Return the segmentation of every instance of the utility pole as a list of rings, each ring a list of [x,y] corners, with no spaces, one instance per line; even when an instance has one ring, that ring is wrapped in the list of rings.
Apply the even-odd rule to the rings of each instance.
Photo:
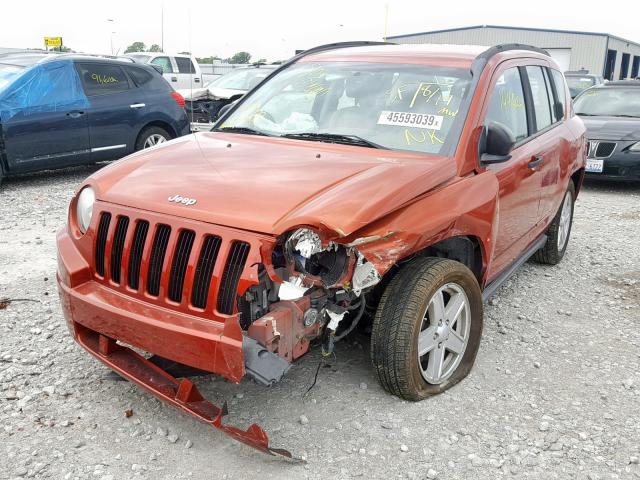
[[[164,3],[163,1],[161,8],[161,49],[164,53]]]
[[[108,17],[107,22],[111,22],[111,25],[109,25],[110,29],[110,45],[111,55],[115,54],[114,53],[113,44],[113,34],[115,33],[113,30],[114,19],[109,19]]]
[[[383,40],[385,41],[387,40],[388,28],[388,21],[389,3],[385,4],[385,9],[384,28],[384,33]]]

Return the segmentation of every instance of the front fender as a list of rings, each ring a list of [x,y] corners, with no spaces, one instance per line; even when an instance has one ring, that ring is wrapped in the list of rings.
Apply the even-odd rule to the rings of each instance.
[[[419,251],[448,238],[459,236],[468,236],[477,238],[481,247],[483,258],[482,279],[484,284],[486,272],[493,254],[494,232],[499,187],[497,178],[490,171],[462,178],[418,199],[409,205],[363,228],[349,238],[352,243],[359,244],[358,248],[365,257],[376,266],[380,274],[386,273],[393,265]],[[365,243],[362,239],[376,239]]]

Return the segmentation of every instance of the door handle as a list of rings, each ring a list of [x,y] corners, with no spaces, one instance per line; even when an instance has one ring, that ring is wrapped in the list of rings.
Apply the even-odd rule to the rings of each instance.
[[[66,116],[72,118],[77,118],[83,115],[84,115],[85,112],[83,111],[72,111],[67,113],[66,112]]]
[[[200,82],[200,78],[196,77],[195,76],[194,81],[195,83],[199,83]]]
[[[532,157],[531,161],[527,164],[530,169],[534,169],[536,168],[542,164],[544,160],[544,156],[542,155],[537,155]]]
[[[177,82],[177,77],[171,77],[171,81],[173,82]]]
[[[142,108],[146,106],[145,103],[135,103],[130,105],[130,108],[134,109],[138,109]]]

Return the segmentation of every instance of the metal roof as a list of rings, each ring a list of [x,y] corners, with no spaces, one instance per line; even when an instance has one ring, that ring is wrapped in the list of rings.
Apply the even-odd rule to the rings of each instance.
[[[476,25],[472,26],[454,28],[437,30],[412,33],[392,36],[388,36],[387,40],[411,37],[413,36],[431,34],[452,32],[476,29],[492,28],[494,29],[517,30],[522,30],[540,32],[558,33],[580,35],[601,36],[613,38],[628,43],[640,46],[640,43],[636,42],[620,37],[606,33],[553,29],[525,27],[498,25]]]

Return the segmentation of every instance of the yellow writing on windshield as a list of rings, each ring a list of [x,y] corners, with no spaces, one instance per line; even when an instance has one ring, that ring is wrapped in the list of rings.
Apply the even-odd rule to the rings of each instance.
[[[435,130],[422,130],[418,132],[415,132],[408,129],[405,129],[404,133],[406,142],[409,147],[413,143],[426,143],[428,140],[432,145],[439,144],[444,144],[444,140],[440,139],[437,135]]]
[[[119,80],[112,76],[105,75],[101,75],[94,73],[91,76],[92,80],[100,84],[106,84],[119,83]]]

